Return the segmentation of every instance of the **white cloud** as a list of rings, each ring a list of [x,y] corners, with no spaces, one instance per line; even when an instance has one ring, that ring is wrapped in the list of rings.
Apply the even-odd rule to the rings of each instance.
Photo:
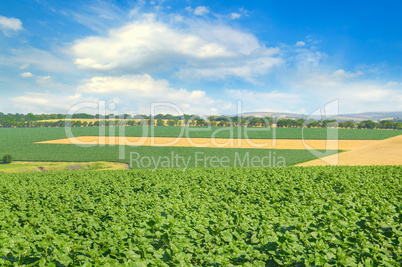
[[[2,65],[10,67],[15,68],[19,67],[21,70],[29,67],[37,69],[42,71],[54,73],[54,72],[63,73],[72,73],[76,69],[70,59],[65,58],[61,55],[60,51],[51,52],[30,47],[23,49],[15,49],[11,50],[11,56],[4,56],[0,55],[0,66]]]
[[[298,41],[295,45],[297,47],[301,47],[305,46],[306,43],[302,41]]]
[[[178,72],[177,76],[182,79],[186,79],[186,77],[201,79],[210,78],[221,80],[231,77],[242,77],[247,81],[253,83],[258,83],[257,77],[265,74],[270,72],[272,68],[281,64],[284,62],[281,58],[272,57],[268,52],[266,57],[262,57],[264,56],[254,57],[252,56],[241,59],[223,61],[220,65],[202,67],[188,68],[183,69]],[[271,49],[273,54],[274,54],[279,50]]]
[[[300,104],[303,103],[303,98],[302,94],[285,92],[273,91],[263,92],[259,92],[251,90],[239,90],[229,89],[225,91],[229,99],[240,100],[242,101],[242,106],[243,112],[251,112],[255,111],[268,112],[286,112],[293,113],[291,112],[299,113],[299,112],[303,113],[305,111],[300,109]]]
[[[15,18],[9,18],[2,16],[0,16],[0,30],[7,36],[9,36],[9,31],[15,31],[15,32],[23,29],[22,27],[22,23],[19,19]]]
[[[320,51],[316,51],[312,49],[300,48],[295,51],[290,52],[295,53],[294,56],[290,57],[287,59],[290,64],[291,62],[296,69],[297,67],[297,71],[303,73],[308,73],[318,71],[322,71],[322,68],[325,67],[323,63],[328,56],[324,53]]]
[[[33,77],[34,75],[32,73],[28,72],[23,72],[25,73],[21,73],[20,76],[24,78]]]
[[[127,17],[127,11],[122,9],[110,1],[99,0],[94,4],[84,4],[80,6],[80,8],[73,11],[69,10],[64,11],[59,13],[75,21],[92,30],[100,33],[104,33],[107,28],[124,23]],[[129,13],[129,16],[135,16],[135,13],[139,11],[142,6],[142,1],[138,1],[135,8]]]
[[[27,64],[24,64],[20,66],[19,69],[22,70],[23,70],[29,67],[31,65]]]
[[[154,80],[150,75],[144,74],[146,75],[130,75],[118,77],[94,77],[78,88],[78,90],[84,92],[88,93],[107,94],[111,94],[124,93],[128,95],[135,95],[138,97],[149,97],[159,95],[165,91],[168,87],[168,80]]]
[[[209,7],[203,6],[199,6],[194,9],[194,14],[198,16],[203,16],[209,13]]]
[[[190,91],[185,89],[176,89],[170,88],[167,80],[155,80],[149,75],[146,74],[142,75],[126,75],[118,77],[94,77],[77,88],[79,93],[107,96],[111,98],[118,96],[120,97],[124,96],[124,102],[135,103],[138,108],[135,112],[149,114],[150,104],[156,102],[168,102],[179,106],[186,113],[216,114],[218,106],[220,112],[233,106],[228,102],[226,103],[222,101],[213,99],[207,96],[205,91],[197,90]]]
[[[59,83],[55,82],[52,78],[51,76],[38,76],[38,77],[35,82],[43,88],[50,88],[56,90],[70,92],[74,90],[74,87],[70,85]]]
[[[165,24],[154,20],[153,16],[147,16],[143,20],[134,22],[119,29],[110,30],[107,38],[99,37],[89,37],[85,39],[76,41],[72,49],[77,58],[75,62],[79,67],[83,68],[101,70],[110,70],[118,68],[130,68],[139,71],[145,68],[158,68],[162,65],[176,63],[187,59],[223,57],[227,57],[234,54],[226,47],[216,42],[211,42],[191,33],[170,28]]]
[[[261,45],[255,36],[221,24],[211,24],[199,21],[187,20],[180,27],[157,21],[154,15],[145,15],[140,19],[120,28],[110,30],[107,37],[90,37],[76,41],[71,50],[75,58],[75,63],[79,68],[101,71],[116,71],[121,74],[136,73],[147,73],[157,71],[168,71],[179,68],[178,77],[182,77],[181,73],[186,73],[187,77],[191,79],[188,75],[192,74],[199,78],[236,76],[247,80],[251,80],[250,73],[266,74],[274,65],[283,61],[278,57],[279,48],[267,48]],[[253,70],[241,70],[246,65]],[[223,72],[217,74],[217,70]]]
[[[299,72],[295,74],[289,80],[289,76],[282,81],[291,91],[302,93],[310,98],[312,104],[316,104],[317,108],[333,100],[339,99],[340,113],[349,113],[375,111],[379,111],[402,110],[402,91],[395,88],[391,88],[388,84],[379,82],[368,78],[364,79],[364,73],[359,71],[355,72],[348,72],[341,69],[333,72],[318,71],[310,72]]]
[[[233,20],[241,18],[241,14],[237,13],[231,13],[230,16],[231,19]]]
[[[373,111],[379,111],[402,110],[402,91],[389,89],[384,85],[380,83],[372,81],[364,81],[362,82],[346,83],[341,86],[336,93],[334,92],[329,92],[327,97],[338,98],[339,100],[340,107],[343,113]]]
[[[393,81],[389,81],[386,85],[388,87],[393,87],[397,86],[402,85],[402,83],[397,82]]]
[[[38,77],[37,82],[37,83],[43,85],[47,85],[50,81],[51,83],[52,78],[51,80],[51,76],[40,76],[42,77]]]
[[[343,85],[345,80],[355,78],[364,74],[365,73],[363,73],[359,71],[355,73],[351,72],[347,72],[342,69],[340,69],[336,71],[331,73],[327,73],[322,71],[318,71],[305,73],[299,73],[303,85],[319,86],[326,87],[337,87]]]
[[[40,93],[28,92],[21,96],[13,97],[8,99],[11,104],[12,102],[13,108],[17,108],[18,112],[28,113],[30,112],[39,114],[42,113],[53,113],[55,112],[64,114],[73,106],[80,102],[87,101],[97,101],[97,99],[90,97],[83,97],[80,93],[68,94],[64,94]]]

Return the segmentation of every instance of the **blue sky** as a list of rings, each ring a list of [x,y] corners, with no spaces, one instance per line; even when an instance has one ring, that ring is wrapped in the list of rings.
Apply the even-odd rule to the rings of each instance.
[[[0,112],[65,113],[77,103],[103,101],[116,103],[114,113],[150,113],[150,103],[167,102],[174,104],[186,113],[211,114],[236,114],[239,99],[244,112],[261,111],[293,112],[307,114],[334,100],[339,100],[339,113],[349,113],[373,111],[402,111],[402,22],[400,18],[402,2],[398,1],[217,1],[89,1],[1,0],[0,5]],[[157,112],[174,113],[172,108],[159,108]]]

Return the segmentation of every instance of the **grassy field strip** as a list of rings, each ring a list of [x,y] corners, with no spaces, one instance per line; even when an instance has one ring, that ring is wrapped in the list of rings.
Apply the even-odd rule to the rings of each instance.
[[[328,139],[328,134],[327,129],[316,128],[308,128],[303,130],[300,128],[275,128],[275,130],[238,127],[231,128],[227,127],[212,127],[209,129],[206,127],[152,127],[144,128],[137,126],[131,126],[120,129],[117,127],[74,127],[70,129],[74,136],[99,136],[101,131],[104,131],[106,136],[119,136],[121,130],[125,130],[123,136],[136,137],[146,136],[165,137],[184,137],[188,136],[192,138],[209,138],[213,137],[217,138],[266,139],[297,139],[324,140]],[[0,140],[20,137],[30,141],[31,140],[35,142],[67,138],[66,132],[66,128],[0,128]],[[339,140],[382,140],[402,134],[402,131],[353,129],[339,129],[337,131]]]
[[[250,140],[244,139],[228,139],[222,138],[218,139],[202,138],[181,138],[157,137],[153,138],[145,137],[115,137],[83,136],[69,139],[69,138],[37,142],[39,144],[76,144],[83,145],[87,144],[108,145],[120,145],[143,146],[157,146],[166,147],[170,146],[179,147],[203,147],[226,148],[250,148],[273,149],[305,149],[309,148],[305,144],[315,149],[346,150],[351,150],[377,142],[376,140],[340,140],[336,141],[318,140],[278,139],[279,140],[261,139],[254,139]]]
[[[377,141],[367,145],[354,149],[350,151],[342,152],[337,155],[332,155],[324,158],[318,159],[312,161],[299,164],[298,166],[312,166],[329,165],[328,162],[334,162],[334,158],[338,156],[338,165],[344,165],[353,166],[358,165],[362,166],[375,165],[402,165],[402,136],[399,136],[391,138],[385,140]]]
[[[25,172],[48,171],[73,171],[80,170],[84,171],[93,170],[118,170],[125,169],[127,165],[122,163],[106,162],[32,162],[20,161],[16,161],[10,164],[0,164],[0,172],[5,172],[9,173],[18,172]]]

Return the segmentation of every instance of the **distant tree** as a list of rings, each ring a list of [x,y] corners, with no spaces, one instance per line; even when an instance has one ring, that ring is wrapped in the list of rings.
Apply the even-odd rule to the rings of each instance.
[[[336,121],[337,122],[334,118],[333,120],[323,120],[321,124],[323,128],[324,126],[324,128],[326,127],[336,125]]]
[[[79,120],[77,121],[73,121],[72,124],[73,127],[81,127],[82,126],[82,122]]]
[[[205,120],[201,118],[198,118],[196,121],[196,125],[199,126],[205,126],[207,124]]]
[[[265,117],[263,121],[264,121],[264,125],[262,125],[267,127],[269,126],[272,126],[273,122],[273,119],[270,117]]]
[[[364,120],[366,121],[362,121],[357,124],[357,128],[362,129],[372,129],[376,128],[377,124],[377,123],[370,120]]]
[[[261,123],[261,119],[256,117],[248,117],[248,126],[251,127],[256,127],[260,125]]]
[[[347,128],[351,128],[351,129],[355,128],[356,124],[355,126],[355,122],[351,121],[348,121],[344,123],[344,127]]]
[[[279,119],[277,122],[277,127],[295,127],[297,126],[297,122],[293,119]]]
[[[165,126],[163,119],[159,118],[160,119],[157,119],[156,125],[159,126]]]
[[[13,162],[13,156],[9,154],[8,154],[4,156],[3,159],[3,163],[8,164]]]
[[[319,127],[320,125],[318,122],[312,119],[312,121],[311,119],[307,125],[308,128],[312,128]]]
[[[394,129],[395,127],[395,123],[393,121],[387,120],[382,120],[379,124],[379,128],[384,129]]]
[[[35,117],[36,116],[32,113],[28,113],[26,116],[26,119],[31,121],[36,120]]]
[[[296,126],[298,127],[302,127],[305,121],[305,119],[301,118],[296,121]]]

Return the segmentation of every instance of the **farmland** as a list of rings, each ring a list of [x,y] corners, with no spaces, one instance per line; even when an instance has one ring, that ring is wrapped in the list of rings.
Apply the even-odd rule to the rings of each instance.
[[[328,165],[328,162],[333,162],[335,156],[337,156],[336,161],[338,165],[346,165],[353,166],[357,165],[361,166],[380,165],[402,165],[402,136],[397,136],[389,139],[373,142],[371,144],[365,145],[347,152],[340,153],[339,155],[332,155],[322,158],[317,159],[312,161],[299,164],[301,166],[315,166]]]
[[[278,149],[274,150],[242,149],[230,149],[179,147],[169,148],[171,147],[125,147],[124,157],[123,161],[119,159],[119,146],[101,146],[83,147],[71,145],[51,144],[37,144],[36,142],[58,139],[67,137],[64,128],[12,128],[10,129],[0,129],[0,154],[11,154],[19,161],[47,161],[80,162],[103,161],[129,163],[130,156],[130,152],[135,152],[145,156],[150,155],[170,156],[172,152],[187,158],[192,157],[189,167],[195,167],[194,156],[196,152],[204,153],[205,157],[214,156],[228,156],[233,164],[235,153],[239,153],[242,157],[248,153],[255,156],[261,157],[265,156],[271,152],[275,152],[277,157],[281,156],[286,158],[286,165],[291,165],[307,161],[314,159],[314,156],[306,150],[284,150]],[[155,136],[174,136],[177,132],[178,127],[155,127]],[[76,136],[91,135],[96,136],[99,132],[99,128],[72,128],[73,132]],[[141,134],[141,127],[125,127],[127,132],[127,136],[137,136]],[[108,136],[110,128],[106,128],[106,133]],[[197,134],[194,130],[192,133]]]
[[[205,157],[217,156],[221,157],[228,156],[230,162],[229,166],[234,166],[235,152],[243,158],[246,154],[254,155],[260,158],[276,152],[276,157],[284,157],[288,166],[312,160],[314,156],[305,149],[292,149],[300,146],[291,146],[286,149],[259,149],[247,148],[224,149],[212,148],[140,146],[141,147],[125,146],[123,159],[119,159],[120,146],[94,146],[88,147],[82,146],[55,144],[37,144],[41,142],[67,138],[65,128],[0,128],[0,156],[6,154],[12,154],[17,161],[87,162],[98,161],[119,162],[130,163],[130,153],[135,152],[143,156],[152,155],[169,156],[173,153],[178,154],[186,158],[192,157],[188,167],[197,167],[193,157],[196,152],[204,153]],[[210,129],[203,127],[189,127],[185,128],[177,127],[148,127],[144,135],[160,137],[176,137],[180,135],[182,129],[187,129],[183,136],[188,136],[192,138],[210,138],[213,134],[213,130],[219,130],[214,137],[218,138],[228,138],[232,133],[234,138],[246,136],[244,128],[231,128],[217,127]],[[303,137],[308,142],[314,139],[323,140],[327,138],[327,129],[305,129],[303,134],[300,128],[278,128],[265,131],[252,129],[247,135],[250,139],[262,138],[272,139],[275,135],[279,143],[290,139],[299,140]],[[400,131],[373,130],[359,129],[338,129],[340,140],[353,143],[374,140],[379,140],[391,137],[401,133]],[[70,128],[75,136],[99,136],[99,131],[104,130],[106,136],[119,135],[119,127],[87,127],[85,128]],[[124,127],[125,136],[132,137],[137,137],[143,134],[141,127]],[[337,153],[333,150],[327,153]]]
[[[400,266],[402,259],[402,215],[401,210],[402,196],[401,166],[338,167],[307,167],[263,168],[295,165],[313,160],[315,156],[305,149],[276,149],[148,146],[90,145],[81,146],[58,143],[40,143],[68,138],[64,128],[0,128],[0,154],[12,154],[17,161],[14,165],[1,165],[0,169],[35,164],[22,161],[35,161],[42,166],[54,165],[67,167],[81,164],[89,168],[98,161],[130,163],[132,152],[139,157],[173,158],[174,154],[189,159],[188,165],[133,165],[134,170],[33,172],[29,173],[0,173],[0,265],[65,266],[91,265],[162,266],[222,266],[234,265],[257,266],[376,266],[380,265]],[[340,148],[350,148],[352,152],[373,148],[384,148],[383,142],[392,150],[400,154],[400,131],[339,129]],[[247,136],[255,141],[278,139],[278,147],[292,148],[303,137],[309,142],[325,143],[327,129],[306,129],[303,134],[299,128],[278,128],[274,131],[250,131]],[[86,127],[82,128],[70,128],[75,136],[85,138],[99,138],[99,130],[103,130],[108,142],[119,136],[119,128]],[[231,136],[230,130],[225,128],[213,129],[192,126],[186,135],[192,138],[212,138],[214,130],[219,130],[216,135],[222,141]],[[180,136],[181,127],[156,127],[146,131],[146,135],[167,138]],[[198,153],[205,158],[227,158],[227,168],[207,162],[199,162],[193,156]],[[134,138],[142,135],[142,127],[124,127],[125,136]],[[233,137],[246,137],[245,128],[234,128]],[[253,158],[270,159],[264,164],[253,163]],[[239,159],[251,158],[251,163],[241,164]],[[330,150],[327,155],[335,155],[338,151]],[[124,158],[119,158],[122,147]],[[276,160],[284,159],[280,166]]]
[[[191,127],[169,126],[143,127],[138,126],[122,127],[125,132],[125,136],[137,137],[144,135],[143,128],[146,136],[163,137],[178,137],[183,130],[183,137],[188,136],[192,138],[232,138],[269,139],[275,138],[280,139],[312,139],[323,140],[328,138],[327,133],[327,129],[317,128],[306,128],[302,130],[301,128],[267,128],[223,127]],[[65,128],[0,128],[0,136],[6,138],[13,135],[25,136],[35,138],[36,141],[42,141],[66,138]],[[396,130],[382,130],[360,129],[331,129],[338,132],[338,139],[343,140],[380,140],[396,136],[402,134],[402,131]],[[110,128],[115,131],[114,135],[119,136],[119,127],[73,127],[71,130],[75,136],[98,136],[100,129],[104,128],[106,136],[110,136]],[[247,131],[247,136],[244,132]],[[215,131],[215,136],[212,136]]]
[[[298,266],[309,265],[324,266],[400,266],[402,258],[402,208],[402,167],[385,167],[315,167],[219,169],[194,169],[183,172],[172,169],[153,172],[142,170],[78,173],[72,172],[9,174],[0,174],[1,193],[0,198],[0,243],[1,265],[30,264],[70,266],[77,265],[131,265],[139,266],[156,265],[161,266],[218,265],[274,266],[279,264]]]

